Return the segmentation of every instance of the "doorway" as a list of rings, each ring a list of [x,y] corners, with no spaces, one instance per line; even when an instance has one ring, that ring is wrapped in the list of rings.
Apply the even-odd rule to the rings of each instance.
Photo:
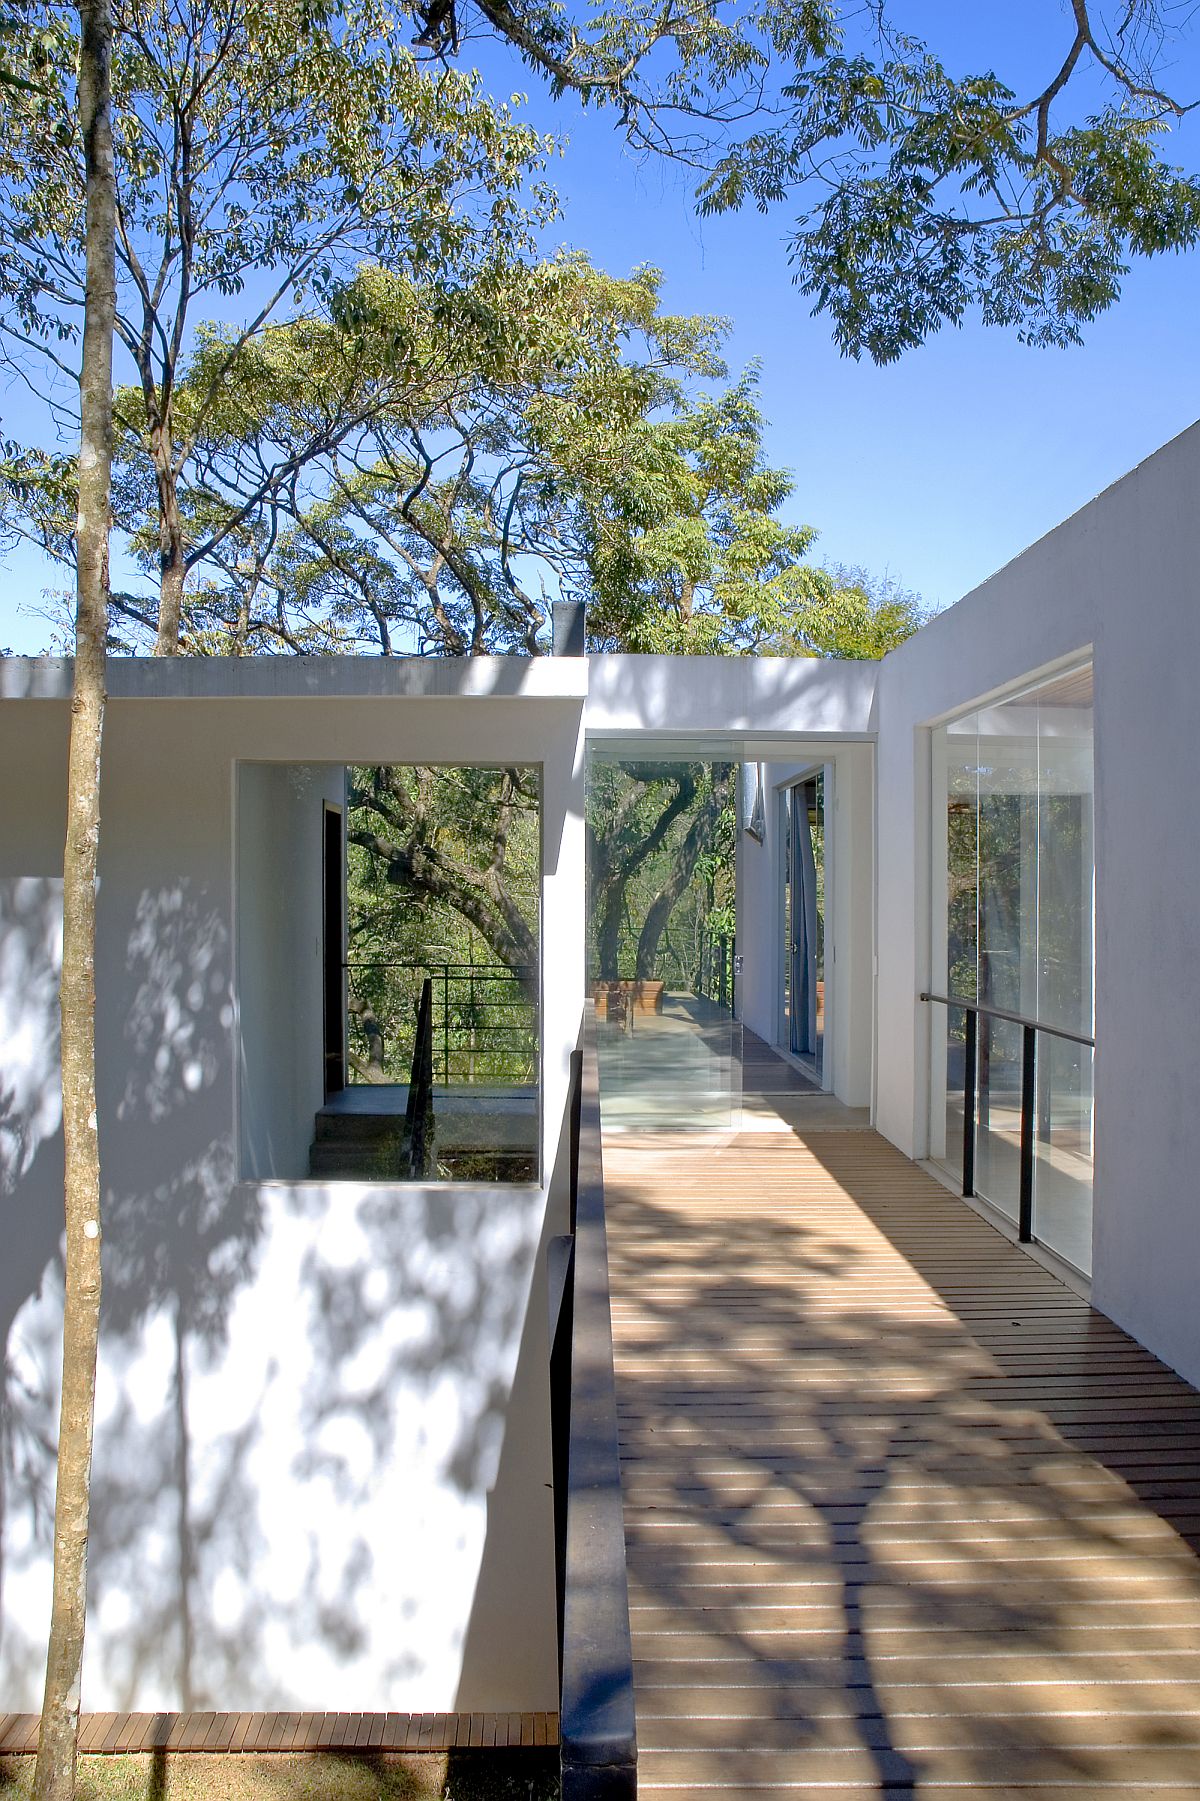
[[[342,1091],[346,1083],[345,933],[345,885],[343,819],[342,809],[325,802],[323,816],[323,1041],[324,1093],[326,1099]]]
[[[740,1116],[742,1032],[740,1023],[736,909],[739,764],[734,760],[693,755],[634,760],[593,747],[589,754],[586,821],[588,860],[588,984],[596,1009],[604,1129],[629,1133],[730,1130]]]
[[[826,770],[822,768],[785,787],[780,794],[783,890],[782,901],[783,966],[781,1044],[811,1070],[819,1084],[824,1086],[826,1038],[826,991],[825,946],[827,873],[826,860]]]

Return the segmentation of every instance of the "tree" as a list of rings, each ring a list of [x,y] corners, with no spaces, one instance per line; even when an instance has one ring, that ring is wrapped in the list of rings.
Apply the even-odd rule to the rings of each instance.
[[[537,1066],[538,936],[541,862],[539,773],[531,768],[382,767],[353,769],[349,786],[347,879],[349,986],[353,1062],[367,1081],[408,1081],[416,1006],[426,974],[434,978],[439,1080],[513,1084],[531,1083]]]
[[[634,979],[652,979],[656,973],[660,945],[672,914],[691,883],[704,854],[713,848],[719,820],[731,805],[733,765],[715,763],[709,773],[708,791],[690,814],[684,832],[676,839],[668,864],[659,877],[654,893],[645,907],[637,941],[634,969]]]
[[[1170,131],[1199,103],[1167,88],[1173,55],[1193,15],[1159,0],[1068,0],[1044,46],[1045,76],[1020,93],[992,68],[956,75],[925,41],[894,23],[907,9],[881,0],[753,0],[718,11],[703,0],[653,0],[598,12],[549,0],[462,0],[417,2],[425,47],[445,57],[480,28],[501,38],[560,95],[571,90],[588,103],[609,107],[632,142],[687,160],[699,170],[698,204],[705,213],[801,201],[787,250],[795,282],[832,323],[842,351],[887,363],[971,309],[1036,345],[1077,342],[1085,325],[1117,300],[1130,260],[1193,247],[1200,232],[1200,181],[1169,161]],[[456,29],[429,31],[433,13]]]
[[[364,5],[155,4],[153,0],[120,0],[115,27],[108,0],[81,0],[78,56],[69,7],[49,1],[29,7],[19,24],[0,14],[0,333],[7,369],[41,395],[61,431],[79,428],[79,457],[5,443],[5,523],[24,522],[77,566],[76,649],[65,854],[62,1013],[66,1246],[63,1379],[55,1522],[54,1597],[35,1791],[41,1801],[73,1795],[86,1607],[86,1554],[100,1292],[100,1221],[94,1030],[95,909],[108,588],[114,332],[133,362],[139,402],[120,423],[140,437],[157,495],[159,592],[152,619],[157,653],[177,650],[187,558],[177,488],[208,407],[223,393],[229,364],[283,303],[299,308],[364,251],[470,266],[472,225],[461,194],[481,176],[493,253],[507,254],[520,235],[517,189],[539,152],[533,138],[480,100],[466,77],[431,82],[389,49],[381,9]],[[208,392],[194,395],[191,417],[176,414],[174,389],[197,303],[226,306],[249,288],[241,318],[209,341]],[[258,470],[259,496],[296,473],[279,464]],[[82,340],[82,374],[75,375],[70,347]],[[207,549],[233,527],[220,518]]]
[[[661,314],[654,270],[618,282],[574,256],[490,271],[451,294],[378,269],[363,270],[337,297],[327,320],[275,327],[233,365],[225,403],[213,410],[194,457],[203,484],[181,489],[185,520],[238,508],[238,469],[261,463],[260,439],[283,446],[327,416],[352,388],[370,388],[377,410],[307,467],[307,483],[242,516],[223,553],[198,569],[185,611],[185,644],[203,650],[416,649],[427,654],[540,653],[550,597],[584,599],[594,648],[685,653],[879,655],[912,632],[921,615],[915,597],[871,585],[861,572],[828,572],[807,560],[816,534],[777,519],[792,484],[766,461],[753,372],[723,388],[719,322]],[[617,975],[632,883],[659,881],[634,962],[651,967],[666,923],[705,854],[728,798],[728,771],[715,781],[698,767],[644,772],[606,827],[590,833],[600,972]],[[351,838],[411,906],[437,900],[455,908],[502,964],[522,970],[536,959],[514,923],[503,860],[488,842],[451,853],[440,839],[444,803],[430,783],[378,770],[356,788]],[[147,560],[153,555],[153,496],[135,494],[125,522]],[[359,997],[379,1013],[396,1010],[382,993]],[[190,372],[183,372],[178,405],[188,405]],[[505,818],[493,795],[484,817]]]
[[[619,770],[606,768],[597,771],[590,788],[586,823],[588,874],[597,976],[604,981],[620,979],[622,931],[626,924],[626,896],[631,879],[659,852],[676,821],[692,812],[704,775],[702,766],[682,763],[669,767],[634,763]]]
[[[136,376],[118,411],[126,456],[135,444],[155,501],[158,584],[155,649],[162,655],[177,650],[187,574],[238,530],[238,509],[216,509],[190,538],[180,506],[180,484],[189,472],[212,413],[225,404],[231,368],[249,355],[281,308],[296,315],[312,308],[367,257],[394,267],[465,272],[520,245],[529,216],[544,217],[550,202],[539,188],[523,192],[544,157],[545,143],[482,97],[475,78],[453,70],[431,77],[393,42],[389,9],[376,0],[119,0],[115,22],[113,80],[119,201],[117,336]],[[0,133],[8,178],[0,187],[0,339],[8,361],[69,427],[73,410],[67,348],[77,338],[84,301],[81,140],[71,107],[73,42],[60,0],[35,0],[26,52],[29,90],[0,89]],[[372,394],[348,392],[312,437],[272,447],[253,471],[243,468],[238,506],[248,514],[285,488],[334,431],[352,429]],[[62,551],[70,534],[44,528],[55,497],[74,483],[71,463],[52,448],[36,447],[9,471],[14,491],[44,498],[33,509],[33,530]],[[195,346],[198,310],[225,315]],[[178,392],[183,361],[191,376],[186,400]]]
[[[539,801],[538,771],[531,769],[482,769],[469,767],[448,771],[425,767],[403,768],[385,766],[356,771],[350,790],[348,842],[367,852],[383,882],[410,902],[413,896],[445,904],[466,921],[499,962],[520,975],[532,998],[536,998],[538,955],[537,930],[537,871],[530,859],[530,844],[535,848]],[[378,929],[379,908],[372,908],[372,929]]]
[[[816,534],[778,519],[791,480],[766,462],[754,370],[722,389],[721,322],[660,313],[657,271],[644,269],[617,281],[576,256],[489,270],[453,291],[369,268],[336,296],[328,318],[272,328],[233,363],[222,402],[211,408],[179,497],[186,533],[198,546],[226,516],[236,524],[196,568],[185,614],[187,644],[198,649],[403,649],[439,654],[540,651],[551,598],[586,600],[594,648],[689,653],[769,652],[870,654],[873,613],[859,578],[816,568],[808,559]],[[118,482],[118,515],[147,566],[155,555],[156,509],[134,442]],[[305,478],[248,505],[241,498],[258,467],[295,443],[324,445],[305,465]],[[191,408],[192,372],[184,369],[176,407]]]
[[[516,650],[537,653],[549,595],[584,597],[595,585],[589,506],[630,511],[629,496],[649,453],[643,428],[651,416],[684,404],[683,381],[721,373],[716,322],[659,314],[657,273],[642,269],[623,282],[594,269],[580,256],[535,263],[513,261],[449,288],[372,267],[333,297],[327,320],[279,327],[234,363],[223,406],[213,409],[195,455],[196,480],[180,489],[185,519],[209,520],[221,509],[238,517],[222,553],[198,564],[189,619],[204,643],[245,650],[253,637],[284,647],[402,648],[450,654]],[[304,479],[247,508],[243,475],[277,447],[314,437],[317,419],[326,447],[307,466]],[[152,498],[142,487],[123,491],[125,521],[143,558],[151,554]],[[364,395],[354,430],[329,430],[347,392]],[[179,405],[190,403],[191,369],[180,384]]]
[[[81,0],[78,89],[79,128],[85,156],[85,314],[79,383],[81,427],[78,482],[76,639],[67,792],[67,831],[64,858],[61,1038],[65,1181],[65,1263],[62,1387],[55,1510],[53,1595],[43,1708],[34,1783],[35,1801],[70,1801],[74,1794],[85,1618],[91,1460],[101,1292],[100,1183],[95,1054],[95,964],[101,749],[104,711],[110,468],[112,443],[112,354],[116,300],[115,255],[117,201],[110,110],[111,15],[108,0]]]

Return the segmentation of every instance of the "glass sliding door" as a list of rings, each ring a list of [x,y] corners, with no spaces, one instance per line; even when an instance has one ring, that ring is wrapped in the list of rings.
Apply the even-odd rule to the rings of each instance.
[[[1090,1270],[1092,1110],[1091,1048],[1075,1040],[1092,1035],[1093,895],[1091,668],[1090,664],[1046,680],[948,723],[933,733],[934,831],[932,990],[979,1006],[975,1094],[964,1093],[965,1009],[937,1007],[932,1042],[931,1155],[957,1174],[962,1169],[963,1130],[974,1105],[975,1190],[1014,1223],[1019,1212],[1023,1027],[1019,1020],[1037,1025],[1033,1235],[1081,1270]]]

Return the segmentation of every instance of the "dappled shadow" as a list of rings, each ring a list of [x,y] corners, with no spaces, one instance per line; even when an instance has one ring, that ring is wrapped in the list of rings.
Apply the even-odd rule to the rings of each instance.
[[[28,1300],[39,1295],[48,1276],[53,1286],[62,1214],[63,1162],[59,1073],[58,977],[61,951],[61,880],[41,875],[0,878],[0,1129],[0,1229],[4,1245],[0,1271],[0,1602],[8,1584],[12,1557],[29,1537],[48,1543],[53,1511],[53,1479],[49,1445],[57,1423],[44,1404],[49,1353],[52,1369],[56,1347],[13,1335],[14,1321]],[[25,1624],[0,1607],[0,1670],[36,1665],[40,1648]],[[15,1544],[11,1521],[19,1521]]]
[[[86,1708],[448,1705],[454,1690],[542,1213],[540,1191],[239,1184],[231,1132],[233,1021],[228,913],[203,885],[183,880],[161,886],[101,888],[99,1114],[104,1185],[104,1294],[93,1486]],[[26,1010],[6,1039],[0,1098],[5,1255],[0,1264],[3,1341],[3,1636],[0,1640],[0,1692],[7,1708],[36,1708],[44,1653],[61,1337],[62,1160],[58,1118],[56,883],[22,881],[0,887],[1,994]]]
[[[1200,1398],[871,1133],[838,1131],[796,1142],[645,1151],[605,1147],[642,1781],[859,1785],[864,1793],[910,1794],[937,1780],[982,1793],[994,1784],[1193,1783],[1200,1742],[1200,1565],[1176,1532],[1194,1529]]]

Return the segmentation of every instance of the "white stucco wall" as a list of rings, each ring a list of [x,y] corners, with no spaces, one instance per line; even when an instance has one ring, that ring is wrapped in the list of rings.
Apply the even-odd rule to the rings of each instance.
[[[594,655],[588,659],[587,733],[599,739],[633,736],[642,744],[673,739],[675,749],[695,739],[720,743],[732,737],[765,744],[770,738],[867,739],[872,735],[871,712],[879,664],[804,658],[718,658]]]
[[[244,1178],[306,1177],[315,1114],[323,1103],[323,819],[325,802],[341,807],[344,801],[344,766],[243,763],[235,771],[236,994],[240,1052],[238,1088],[239,1171]]]
[[[402,667],[384,690],[317,697],[134,698],[169,677],[115,667],[105,749],[98,961],[100,1136],[105,1175],[105,1280],[85,1707],[552,1708],[556,1682],[542,1240],[565,1222],[564,1116],[569,1053],[582,1002],[582,669],[535,678],[532,707],[510,664],[489,688],[484,669],[430,673],[435,702]],[[235,765],[263,765],[249,782],[269,853],[290,844],[287,793],[318,810],[312,909],[279,921],[284,961],[311,945],[317,980],[305,982],[288,1034],[316,1025],[313,1059],[319,1086],[319,795],[331,769],[350,761],[449,761],[548,762],[544,796],[545,985],[544,1186],[493,1189],[238,1181],[235,1163],[239,985],[235,977]],[[50,1499],[61,1311],[58,1252],[61,1193],[55,969],[62,835],[66,701],[16,699],[0,704],[0,766],[22,772],[0,795],[0,959],[7,1014],[0,1056],[0,1195],[6,1253],[0,1264],[6,1363],[0,1690],[9,1708],[36,1707],[48,1609]],[[289,1045],[260,1134],[291,1130],[306,1151],[313,1109],[297,1075],[305,1047]],[[62,694],[61,670],[8,666],[0,685]],[[251,906],[244,955],[267,954],[267,914]]]
[[[1200,656],[1199,557],[1200,427],[1192,427],[885,660],[878,688],[879,1046],[877,1124],[907,1154],[923,1155],[927,1141],[928,1019],[915,999],[929,976],[929,724],[1037,671],[1095,647],[1096,1127],[1093,1297],[1100,1307],[1192,1380],[1200,1380],[1200,1312],[1195,1305],[1195,1271],[1200,1265],[1200,1211],[1195,1198],[1195,1171],[1200,1165],[1200,1119],[1192,1095],[1197,982],[1200,959],[1200,787],[1196,784],[1195,688]]]

